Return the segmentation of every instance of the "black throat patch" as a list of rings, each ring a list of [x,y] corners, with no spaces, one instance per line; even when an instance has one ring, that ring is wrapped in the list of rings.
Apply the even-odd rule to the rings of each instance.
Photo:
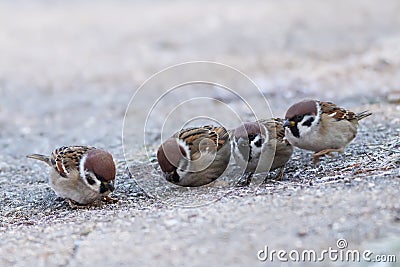
[[[180,177],[177,172],[178,171],[174,171],[172,178],[172,180],[174,183],[178,183],[180,181]]]
[[[298,138],[300,137],[299,132],[297,125],[297,122],[296,125],[295,125],[291,127],[289,127],[289,128],[292,133],[294,137]]]
[[[258,141],[254,143],[255,146],[259,148],[261,147],[263,142],[262,138],[258,138],[260,139]]]
[[[304,126],[308,126],[309,128],[314,120],[313,116],[312,118],[311,116],[310,118],[306,120],[306,121],[301,124]]]
[[[108,189],[103,182],[102,184],[101,182],[100,187],[100,192],[101,194],[107,192],[108,190]]]

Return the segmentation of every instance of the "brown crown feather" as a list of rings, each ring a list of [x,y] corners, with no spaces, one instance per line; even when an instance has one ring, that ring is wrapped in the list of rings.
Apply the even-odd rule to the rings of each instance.
[[[246,122],[242,124],[242,125],[235,129],[234,135],[236,139],[242,138],[246,138],[250,135],[254,134],[256,135],[260,133],[261,133],[264,135],[265,135],[265,131],[264,127],[261,126],[260,123],[256,122]]]
[[[183,147],[179,145],[176,138],[169,138],[160,146],[157,152],[157,156],[158,162],[163,172],[165,172],[169,173],[175,170],[178,166],[179,162],[182,158],[187,156],[185,151]]]
[[[101,177],[108,181],[114,180],[115,178],[116,172],[116,168],[111,154],[103,150],[99,149],[94,149],[87,152],[87,156],[84,167],[90,171],[93,171],[96,175]]]
[[[90,146],[63,146],[56,149],[52,152],[50,159],[51,164],[60,175],[67,178],[67,174],[72,170],[79,170],[79,163],[83,155],[90,150],[97,149]]]
[[[316,115],[318,111],[316,105],[317,101],[315,100],[303,100],[303,101],[293,104],[287,111],[285,117],[285,118],[290,120],[299,115],[311,114]]]

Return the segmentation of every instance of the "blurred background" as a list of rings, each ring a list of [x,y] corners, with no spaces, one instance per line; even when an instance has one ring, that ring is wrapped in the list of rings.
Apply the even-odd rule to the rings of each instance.
[[[154,1],[0,1],[0,117],[2,153],[15,154],[51,148],[62,143],[59,139],[61,135],[65,141],[82,143],[95,142],[107,138],[117,144],[124,113],[130,99],[138,87],[153,74],[169,66],[189,61],[203,60],[214,61],[229,65],[248,75],[259,87],[268,99],[279,99],[270,102],[275,115],[282,116],[288,105],[301,98],[316,98],[335,101],[346,107],[360,106],[386,98],[390,92],[400,89],[400,4],[397,0],[374,1],[355,0],[347,1],[251,1],[217,1]],[[30,139],[40,135],[34,146],[25,143],[17,149],[10,136]],[[151,88],[155,95],[164,88]],[[252,91],[241,87],[243,95],[248,90],[251,98]],[[92,136],[92,128],[96,127],[96,136]]]
[[[351,247],[370,248],[369,243],[391,236],[398,237],[400,216],[399,195],[400,69],[400,0],[335,0],[193,1],[189,0],[83,1],[0,1],[0,266],[163,266],[205,266],[247,266],[260,264],[255,254],[267,244],[274,248],[302,249],[334,247],[336,240],[345,236]],[[281,183],[264,185],[253,191],[216,183],[200,189],[175,188],[171,194],[193,203],[223,198],[214,204],[195,209],[182,209],[140,196],[136,183],[126,174],[121,134],[125,115],[124,142],[133,177],[152,182],[160,178],[155,171],[154,149],[159,145],[162,117],[184,100],[203,93],[227,103],[246,119],[249,114],[242,102],[216,87],[194,88],[162,99],[156,109],[147,130],[150,154],[143,151],[143,142],[135,137],[144,134],[143,122],[150,108],[175,78],[202,76],[206,73],[231,85],[254,108],[282,117],[289,105],[303,98],[329,100],[355,111],[370,110],[375,114],[362,122],[359,134],[343,157],[324,159],[324,166],[317,170],[311,166],[311,154],[297,150],[287,169],[287,179]],[[32,153],[48,153],[56,147],[71,144],[85,144],[107,148],[114,156],[119,169],[116,196],[120,198],[119,204],[74,212],[63,202],[58,200],[47,184],[48,170],[43,164],[27,160],[24,155]],[[199,60],[226,64],[248,76],[260,90],[238,76],[226,75],[208,68],[178,70],[171,76],[146,82],[151,76],[172,65]],[[177,115],[200,114],[205,110],[218,116],[223,123],[232,122],[232,116],[216,102],[191,104]],[[143,84],[140,100],[128,105],[136,90]],[[380,246],[398,251],[398,240]],[[263,104],[263,96],[268,100],[268,106]],[[168,191],[159,185],[156,190]]]

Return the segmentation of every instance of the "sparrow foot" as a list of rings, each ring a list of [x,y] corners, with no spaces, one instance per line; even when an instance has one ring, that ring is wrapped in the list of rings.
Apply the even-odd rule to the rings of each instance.
[[[242,187],[249,186],[250,182],[251,184],[251,179],[253,175],[253,173],[249,172],[245,172],[239,179],[236,184],[236,187]]]
[[[276,175],[272,175],[274,174],[270,172],[268,173],[267,174],[262,183],[265,184],[272,183],[277,181],[281,181],[283,178],[285,166],[281,166],[283,167],[280,167]]]
[[[281,181],[283,178],[284,174],[285,166],[281,166],[283,167],[280,167],[278,172],[275,178],[273,178],[277,181]]]
[[[88,208],[93,206],[93,204],[86,204],[88,205],[81,204],[73,200],[69,199],[67,199],[68,201],[68,205],[69,203],[70,208],[75,209],[83,209]]]
[[[313,162],[315,167],[318,167],[319,165],[320,160],[318,159],[321,157],[314,154],[313,157]]]
[[[63,202],[66,200],[64,198],[57,196],[58,197],[54,200],[57,202]]]
[[[113,198],[109,196],[104,196],[100,199],[104,202],[114,204],[118,202],[119,200],[117,198]]]
[[[317,166],[318,166],[319,162],[319,158],[324,155],[327,155],[331,157],[333,156],[333,152],[343,153],[344,151],[343,147],[338,149],[325,149],[321,151],[314,153],[313,157],[314,159],[314,165]]]

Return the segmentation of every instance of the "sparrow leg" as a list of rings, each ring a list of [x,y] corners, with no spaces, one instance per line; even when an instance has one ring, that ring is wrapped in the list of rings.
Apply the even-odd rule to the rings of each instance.
[[[236,184],[237,187],[241,187],[248,186],[250,184],[253,173],[249,172],[245,172],[239,179]]]
[[[334,152],[343,153],[344,151],[343,147],[338,149],[325,149],[321,151],[314,153],[314,157],[313,155],[314,160],[314,164],[316,167],[319,163],[319,158],[323,155],[327,155],[332,157],[333,156],[332,152]]]
[[[271,177],[270,173],[268,173],[263,182],[264,184],[268,183],[272,181],[281,181],[283,177],[284,173],[285,166],[283,166],[279,168],[279,170],[276,175],[272,178]]]
[[[113,198],[107,195],[108,196],[103,196],[101,200],[105,202],[114,204],[118,202],[118,199],[117,198]]]
[[[317,153],[314,153],[313,158],[313,162],[315,167],[316,167],[319,165],[320,159],[319,161],[320,156],[318,155],[315,154]]]
[[[281,181],[283,177],[285,168],[285,164],[284,166],[280,167],[278,172],[275,178],[276,181]]]
[[[314,153],[314,157],[318,156],[318,157],[327,154],[325,155],[332,156],[333,156],[332,153],[333,152],[343,153],[344,151],[343,147],[338,149],[327,149],[320,151],[316,153]]]
[[[61,197],[57,196],[57,199],[56,197],[55,201],[60,202],[65,201],[65,199]]]
[[[75,209],[82,209],[87,208],[91,206],[90,204],[88,205],[83,205],[76,202],[70,199],[66,199],[68,200],[68,205],[69,203],[70,208]]]

